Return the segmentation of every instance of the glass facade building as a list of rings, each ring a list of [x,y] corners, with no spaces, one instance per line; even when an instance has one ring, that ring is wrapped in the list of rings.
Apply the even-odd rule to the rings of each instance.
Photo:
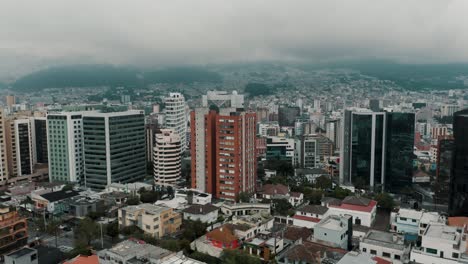
[[[48,159],[47,138],[47,123],[46,119],[38,118],[34,118],[34,123],[35,143],[36,159],[37,163],[48,163]]]
[[[385,174],[385,191],[393,193],[398,193],[403,188],[412,184],[413,159],[414,157],[413,151],[414,145],[415,117],[415,113],[403,113],[393,112],[387,114],[386,153],[386,162],[385,166],[386,170]]]
[[[85,167],[85,186],[95,189],[103,189],[109,184],[113,182],[126,183],[143,180],[146,174],[146,156],[145,145],[146,147],[144,116],[143,111],[135,111],[104,113],[88,113],[83,116],[84,161]]]
[[[455,216],[468,216],[468,109],[459,111],[454,114],[453,126],[454,136],[453,156],[450,183],[449,212],[450,215]]]
[[[414,114],[410,113],[399,113],[373,112],[367,109],[352,109],[344,111],[344,115],[341,140],[342,144],[342,148],[340,160],[340,184],[352,185],[376,191],[386,190],[392,192],[398,192],[401,187],[411,183],[412,177],[412,168],[414,137]]]

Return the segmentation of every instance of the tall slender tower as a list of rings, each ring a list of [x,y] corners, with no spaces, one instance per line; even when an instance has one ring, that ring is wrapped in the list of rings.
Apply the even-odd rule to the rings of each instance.
[[[256,136],[256,114],[239,109],[227,108],[220,109],[219,112],[205,108],[197,108],[191,114],[191,133],[192,173],[192,187],[210,193],[216,197],[229,200],[237,200],[240,192],[244,192],[251,193],[255,191],[256,175],[256,158],[255,154]]]
[[[160,133],[157,133],[155,137],[155,145],[153,149],[153,160],[154,180],[156,185],[167,186],[171,186],[175,185],[180,178],[181,174],[181,143],[179,135],[175,133],[170,129],[161,129]]]
[[[7,184],[8,176],[8,169],[6,155],[6,147],[5,126],[5,118],[3,108],[0,108],[0,152],[2,159],[1,157],[0,164],[0,185],[4,185]]]
[[[183,95],[179,93],[170,93],[168,97],[165,98],[165,102],[166,106],[165,108],[166,118],[166,127],[173,130],[180,136],[181,144],[181,152],[185,151],[187,142],[186,143],[187,122],[187,118],[185,110],[185,100]]]
[[[453,122],[454,140],[453,150],[452,167],[450,181],[449,214],[455,216],[468,216],[468,108],[455,113]]]

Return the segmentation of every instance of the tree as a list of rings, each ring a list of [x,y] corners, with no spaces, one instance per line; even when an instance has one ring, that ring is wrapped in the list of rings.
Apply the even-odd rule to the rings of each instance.
[[[118,223],[119,222],[115,221],[106,225],[105,231],[106,229],[106,234],[113,239],[119,235],[119,230]]]
[[[61,189],[64,191],[66,191],[73,190],[74,186],[73,184],[67,184]]]
[[[279,214],[282,215],[289,215],[290,213],[290,209],[292,209],[292,205],[285,199],[274,199],[273,202],[274,211]]]
[[[354,179],[353,183],[356,189],[367,189],[368,187],[364,178],[362,177],[356,177],[358,178]]]
[[[376,195],[374,198],[377,202],[379,207],[385,209],[392,210],[395,205],[394,198],[387,193],[383,192]]]
[[[236,264],[240,263],[245,264],[260,264],[262,263],[260,259],[249,255],[249,254],[240,250],[224,249],[220,257],[221,261],[221,263],[228,264]]]
[[[183,228],[182,237],[185,239],[190,241],[190,242],[203,235],[207,233],[206,232],[207,225],[199,220],[194,221],[188,220],[183,222],[182,230]]]
[[[47,233],[54,236],[55,238],[55,246],[58,247],[58,235],[60,231],[60,224],[62,223],[54,219],[48,222],[46,227],[45,228],[46,233]]]
[[[332,187],[332,180],[328,177],[323,175],[317,178],[315,183],[315,187],[323,190],[327,189],[331,189]]]
[[[309,192],[307,192],[307,196],[304,192],[304,198],[310,202],[310,204],[320,204],[324,193],[322,190],[312,190]],[[309,189],[311,188],[307,188],[305,189]]]
[[[348,196],[352,194],[352,192],[350,190],[342,188],[338,186],[333,190],[333,192],[331,194],[332,197],[339,199],[343,199]]]
[[[172,198],[174,197],[174,190],[172,186],[168,186],[166,190],[167,195]]]
[[[99,218],[104,216],[104,211],[98,211],[100,212],[94,211],[92,211],[88,213],[87,216],[88,217],[93,220],[95,221],[99,219]]]
[[[250,195],[248,193],[244,192],[240,192],[239,195],[239,201],[241,202],[245,202],[245,203],[250,201]]]
[[[80,244],[81,243],[82,243],[88,246],[90,246],[92,241],[100,236],[100,228],[98,224],[91,219],[87,217],[83,219],[82,219],[79,224],[78,226],[75,230],[75,235]]]
[[[156,191],[147,191],[140,194],[140,201],[144,203],[153,203],[157,201],[160,197],[160,193]]]
[[[189,255],[190,258],[206,263],[215,264],[221,264],[221,263],[220,259],[211,256],[203,253],[196,251]]]
[[[127,205],[138,205],[140,203],[140,199],[136,196],[132,196],[128,198],[126,202]]]

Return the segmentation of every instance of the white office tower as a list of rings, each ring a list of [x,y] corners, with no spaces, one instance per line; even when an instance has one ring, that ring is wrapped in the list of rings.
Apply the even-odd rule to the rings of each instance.
[[[181,144],[181,152],[185,151],[187,142],[186,138],[187,126],[187,118],[185,108],[185,100],[183,95],[179,93],[170,93],[168,97],[165,98],[165,102],[166,106],[165,111],[165,127],[174,130],[174,132],[178,134],[180,138]]]
[[[52,113],[47,115],[47,140],[48,152],[49,174],[49,180],[52,182],[79,182],[84,178],[83,141],[82,114],[77,112],[63,112],[61,113]]]
[[[208,91],[207,94],[202,96],[202,106],[205,107],[210,107],[211,105],[215,105],[219,107],[220,108],[243,108],[244,106],[244,95],[240,94],[237,93],[237,91],[233,91],[230,95],[225,91]]]
[[[161,129],[161,133],[155,134],[155,145],[153,149],[153,162],[154,180],[156,185],[169,186],[173,186],[180,179],[181,173],[181,143],[180,136],[170,129]]]
[[[6,157],[6,146],[5,127],[5,118],[3,108],[0,108],[0,153],[2,157]],[[4,158],[2,158],[0,164],[0,185],[6,185],[7,183],[8,177],[7,160]]]

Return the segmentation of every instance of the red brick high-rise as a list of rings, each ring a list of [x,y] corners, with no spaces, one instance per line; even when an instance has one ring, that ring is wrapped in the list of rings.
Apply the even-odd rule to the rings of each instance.
[[[256,114],[251,112],[247,112],[230,108],[221,109],[219,113],[214,110],[209,110],[206,108],[198,108],[191,112],[191,143],[192,169],[191,173],[192,181],[192,187],[199,190],[210,193],[217,198],[237,200],[240,192],[252,193],[255,191],[256,177]]]

